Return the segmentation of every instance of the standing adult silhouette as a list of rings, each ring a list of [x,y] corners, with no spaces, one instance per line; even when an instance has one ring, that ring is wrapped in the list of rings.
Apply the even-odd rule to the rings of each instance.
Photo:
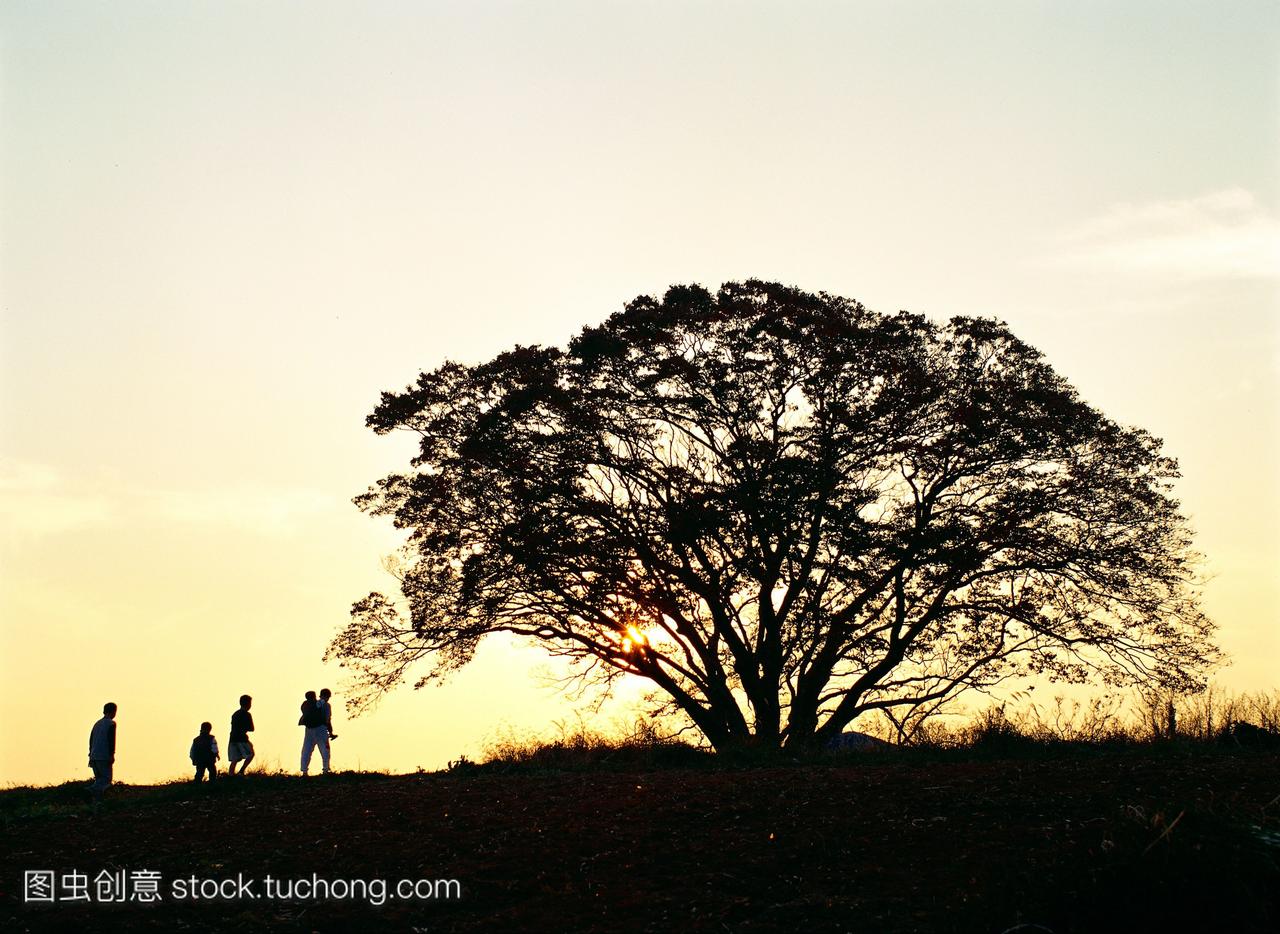
[[[112,783],[114,762],[116,747],[116,722],[117,704],[108,701],[103,708],[103,715],[92,727],[89,739],[88,764],[93,771],[94,780],[89,786],[95,807],[100,800],[104,791]]]

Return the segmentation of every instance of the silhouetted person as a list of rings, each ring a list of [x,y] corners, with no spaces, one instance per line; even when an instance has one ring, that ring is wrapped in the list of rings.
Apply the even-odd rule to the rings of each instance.
[[[248,694],[241,696],[239,700],[240,707],[232,714],[228,742],[229,775],[233,777],[237,774],[236,767],[237,761],[242,763],[239,773],[242,776],[254,757],[254,748],[247,734],[254,731],[254,724],[250,710],[252,699]]]
[[[210,783],[216,780],[217,772],[216,763],[220,757],[216,739],[212,734],[212,724],[204,721],[200,726],[200,734],[193,740],[190,751],[191,762],[196,768],[194,781],[198,783],[202,781],[207,770]]]
[[[308,725],[308,720],[314,718],[314,714],[317,702],[315,691],[307,691],[304,695],[304,701],[301,707],[301,715],[298,724],[305,727]]]
[[[89,739],[88,764],[94,774],[94,780],[89,787],[95,806],[100,800],[104,791],[112,782],[116,743],[116,724],[114,720],[117,710],[116,703],[108,702],[103,706],[103,717],[93,725]]]
[[[333,731],[332,722],[332,707],[330,701],[332,693],[328,688],[320,690],[318,705],[321,708],[328,733],[328,738],[333,739],[337,738],[337,734]]]
[[[301,709],[301,716],[299,722],[305,729],[301,757],[301,771],[304,776],[308,774],[309,766],[313,751],[319,747],[322,763],[322,772],[327,774],[330,770],[329,730],[325,723],[324,714],[314,691],[307,691]]]

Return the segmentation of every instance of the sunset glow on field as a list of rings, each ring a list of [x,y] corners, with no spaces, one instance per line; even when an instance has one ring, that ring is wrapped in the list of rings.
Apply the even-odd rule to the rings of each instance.
[[[1214,681],[1235,692],[1275,688],[1280,649],[1280,22],[1274,4],[462,3],[17,3],[0,11],[0,785],[87,780],[85,741],[106,700],[119,704],[117,779],[138,784],[188,774],[187,749],[203,720],[222,738],[240,694],[252,694],[260,765],[297,772],[303,692],[335,690],[335,768],[402,772],[439,768],[503,735],[548,734],[581,718],[605,731],[648,710],[643,682],[623,677],[608,704],[565,693],[565,665],[511,636],[487,639],[473,662],[442,687],[400,688],[357,719],[344,708],[348,673],[320,659],[359,598],[396,587],[382,562],[406,536],[351,502],[384,475],[408,468],[416,438],[364,427],[378,400],[450,360],[474,365],[519,345],[562,345],[640,296],[755,277],[859,300],[874,311],[1000,318],[1110,419],[1149,430],[1181,464],[1175,491],[1203,556],[1203,605],[1231,662]],[[663,628],[639,620],[616,631],[623,654],[664,644]]]

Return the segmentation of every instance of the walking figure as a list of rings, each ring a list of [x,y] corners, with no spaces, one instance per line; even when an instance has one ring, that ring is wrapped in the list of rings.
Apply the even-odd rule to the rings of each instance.
[[[105,790],[112,782],[116,743],[116,726],[115,719],[117,708],[116,703],[108,702],[103,706],[103,716],[92,727],[89,739],[88,764],[93,771],[94,780],[89,786],[95,809]]]
[[[318,748],[320,752],[323,773],[328,774],[330,770],[329,728],[326,724],[324,712],[316,698],[315,691],[307,691],[301,709],[299,724],[305,728],[301,757],[301,771],[304,776],[308,774],[311,758],[314,750]]]
[[[242,776],[254,757],[254,748],[247,734],[254,731],[254,724],[250,709],[252,702],[252,696],[246,694],[241,696],[239,701],[240,707],[232,714],[230,732],[228,739],[229,774],[232,778],[237,775],[236,766],[237,762],[242,763],[238,774]]]
[[[190,751],[190,759],[196,769],[194,781],[198,783],[202,781],[206,770],[211,784],[217,778],[217,768],[216,763],[219,759],[220,755],[216,739],[212,734],[212,724],[204,721],[200,726],[200,734],[193,739]]]

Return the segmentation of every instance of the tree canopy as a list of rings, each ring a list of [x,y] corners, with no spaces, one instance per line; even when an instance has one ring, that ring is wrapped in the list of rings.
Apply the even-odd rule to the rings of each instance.
[[[1171,492],[1178,466],[1148,432],[1117,424],[1089,405],[1036,352],[995,320],[878,314],[849,299],[749,280],[725,284],[716,295],[698,286],[673,286],[660,301],[645,295],[561,348],[521,346],[475,366],[447,362],[401,392],[385,393],[367,423],[378,433],[407,429],[421,438],[409,469],[381,480],[355,502],[409,532],[396,600],[374,592],[360,601],[327,653],[354,670],[367,700],[415,673],[419,686],[468,664],[485,635],[502,632],[537,640],[606,684],[623,674],[644,678],[719,749],[745,745],[797,748],[824,743],[868,710],[902,713],[1021,676],[1195,689],[1218,656],[1198,602],[1189,529]]]

